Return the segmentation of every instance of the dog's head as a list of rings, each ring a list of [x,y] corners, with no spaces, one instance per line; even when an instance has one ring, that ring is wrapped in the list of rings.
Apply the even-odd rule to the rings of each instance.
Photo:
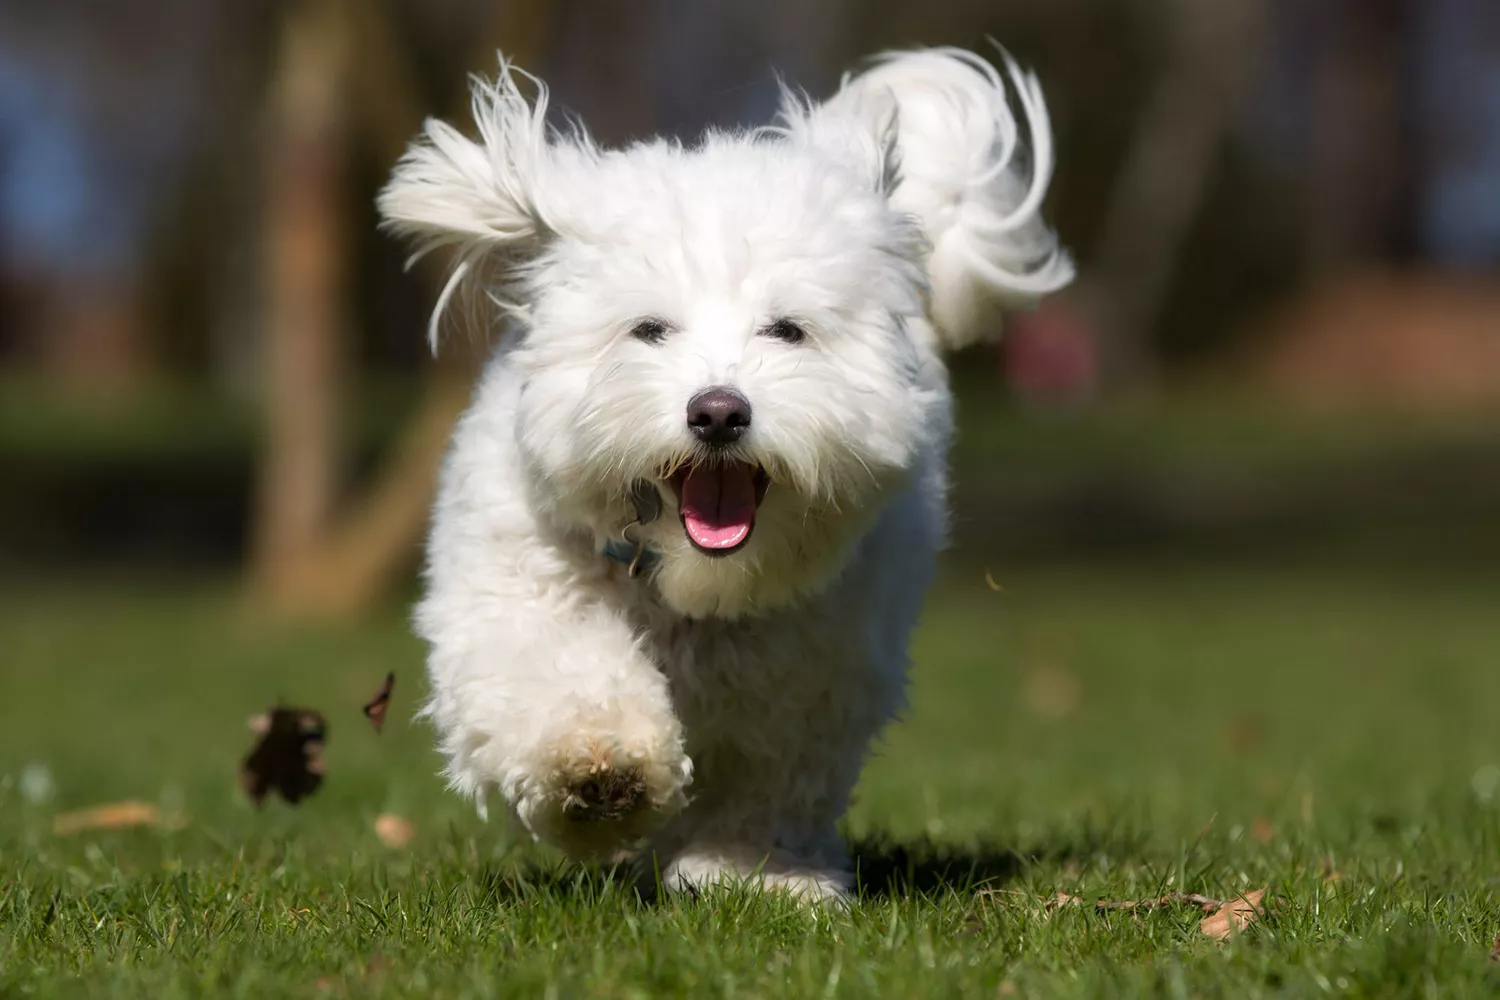
[[[518,330],[505,359],[523,384],[514,432],[529,466],[534,502],[565,527],[591,532],[599,544],[623,534],[653,550],[650,578],[668,604],[684,614],[734,616],[778,606],[825,584],[843,565],[888,493],[946,438],[948,398],[939,350],[987,322],[979,305],[1012,294],[1066,282],[1068,266],[1028,202],[1047,174],[1038,157],[1029,186],[1010,167],[1016,134],[995,73],[972,57],[921,53],[886,61],[821,107],[791,100],[782,127],[741,134],[711,134],[692,148],[660,140],[619,150],[599,150],[581,130],[548,131],[544,88],[528,101],[512,68],[476,90],[477,143],[434,121],[400,164],[380,203],[390,226],[429,247],[449,245],[459,251],[454,283],[476,275]],[[937,60],[913,87],[896,72],[905,59]],[[946,153],[964,160],[918,176]],[[946,150],[922,138],[936,129]]]

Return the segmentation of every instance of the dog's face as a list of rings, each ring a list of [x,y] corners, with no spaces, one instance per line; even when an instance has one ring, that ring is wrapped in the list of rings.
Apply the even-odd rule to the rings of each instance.
[[[663,502],[659,519],[629,531],[660,554],[652,578],[665,599],[684,614],[733,614],[775,605],[825,581],[838,567],[890,484],[899,481],[934,431],[945,400],[937,357],[923,346],[921,239],[912,222],[892,211],[878,188],[837,162],[780,139],[724,137],[688,151],[661,143],[573,162],[566,185],[572,196],[553,213],[557,230],[516,290],[529,307],[529,324],[510,359],[524,379],[517,431],[543,503],[596,535],[617,537],[634,515],[629,492],[649,483]]]
[[[820,106],[789,96],[781,128],[709,137],[693,149],[662,142],[603,152],[580,129],[559,133],[547,129],[545,87],[528,101],[512,66],[474,92],[478,142],[437,121],[412,145],[380,199],[387,225],[422,245],[459,251],[452,287],[483,273],[499,276],[489,296],[517,320],[505,362],[523,383],[514,429],[527,465],[531,504],[565,530],[646,544],[655,554],[649,580],[669,606],[688,616],[735,616],[780,606],[823,585],[840,570],[891,490],[939,447],[946,434],[948,396],[938,350],[970,344],[995,327],[991,304],[1030,302],[1068,282],[1072,266],[1038,213],[1052,165],[1045,109],[1036,80],[1009,63],[1009,77],[1034,139],[1028,170],[1018,163],[1019,132],[1000,73],[971,52],[932,50],[886,56]]]

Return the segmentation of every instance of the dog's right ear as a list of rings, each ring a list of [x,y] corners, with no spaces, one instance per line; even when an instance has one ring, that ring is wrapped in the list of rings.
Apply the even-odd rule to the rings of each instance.
[[[546,185],[554,152],[546,124],[547,90],[540,80],[516,68],[502,57],[500,73],[493,83],[475,78],[472,91],[472,113],[480,136],[476,142],[442,121],[428,119],[421,135],[403,155],[377,201],[384,228],[415,243],[414,260],[434,249],[451,248],[456,251],[454,270],[435,307],[428,337],[436,349],[438,322],[445,306],[465,277],[486,261],[497,260],[503,269],[517,268],[536,255],[554,230],[546,208]],[[518,76],[532,83],[536,96],[529,101],[518,86]],[[580,128],[571,141],[588,149],[589,141]]]

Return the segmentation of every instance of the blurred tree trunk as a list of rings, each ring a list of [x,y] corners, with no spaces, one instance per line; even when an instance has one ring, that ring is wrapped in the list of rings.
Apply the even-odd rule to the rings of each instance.
[[[318,0],[297,0],[284,16],[273,72],[264,147],[262,260],[265,306],[263,343],[266,429],[253,536],[252,573],[258,590],[273,606],[294,603],[303,593],[309,560],[332,513],[339,486],[346,358],[345,304],[351,248],[345,212],[348,134],[343,112],[347,102],[346,72],[350,46],[345,23],[336,5]]]
[[[280,425],[280,462],[292,465],[287,453],[301,451],[307,473],[316,453],[323,471],[308,478],[319,489],[316,520],[310,496],[292,495],[307,508],[289,507],[295,546],[287,546],[287,571],[255,574],[269,585],[260,589],[270,609],[306,616],[345,615],[360,612],[384,595],[416,558],[451,426],[469,399],[478,358],[459,347],[445,349],[448,359],[432,366],[420,404],[366,487],[329,523],[339,456],[325,445],[336,444],[337,410],[313,405],[304,416],[324,421],[312,442],[293,436],[293,422],[273,415],[273,429]],[[351,103],[361,115],[360,124],[385,162],[392,162],[419,129],[424,102],[402,38],[384,6],[372,0],[326,0],[335,23],[348,34],[343,43],[360,53],[357,61],[347,67]],[[547,29],[548,0],[515,0],[495,6],[496,15],[477,32],[479,42],[467,65],[488,71],[493,64],[493,41],[498,38],[522,65],[534,65]],[[341,399],[341,366],[322,363],[339,355],[312,350],[313,369],[279,370],[284,393],[313,390],[319,378],[331,397]],[[349,248],[331,238],[319,245],[347,260]],[[429,278],[434,298],[442,283],[440,271],[430,266],[421,272]],[[277,442],[268,447],[266,481],[272,483]],[[318,287],[343,293],[342,276]],[[445,117],[461,118],[462,105]],[[337,199],[324,207],[332,211],[342,203]],[[330,334],[325,344],[338,344],[338,338]],[[262,518],[273,509],[263,503]]]
[[[1102,334],[1106,384],[1115,390],[1149,386],[1154,377],[1154,354],[1151,338],[1175,280],[1179,253],[1191,230],[1224,138],[1261,49],[1266,0],[1177,0],[1163,12],[1162,30],[1175,37],[1168,63],[1154,84],[1111,195],[1096,249],[1078,292]]]
[[[390,592],[396,580],[416,562],[435,489],[436,480],[454,422],[468,403],[473,381],[473,365],[452,361],[437,364],[426,380],[423,397],[373,479],[308,555],[292,604],[281,606],[305,617],[335,617],[361,613]]]

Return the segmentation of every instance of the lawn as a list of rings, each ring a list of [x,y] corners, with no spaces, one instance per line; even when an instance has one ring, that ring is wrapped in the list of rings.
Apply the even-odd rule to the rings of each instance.
[[[846,828],[861,857],[863,894],[850,913],[820,914],[752,894],[648,903],[603,872],[579,872],[478,817],[441,787],[426,731],[409,720],[420,689],[420,651],[397,612],[363,627],[270,628],[244,618],[224,591],[170,585],[8,592],[0,610],[0,996],[690,995],[927,996],[956,995],[1491,995],[1500,990],[1500,964],[1488,959],[1500,922],[1500,618],[1500,585],[1266,572],[1115,568],[996,571],[998,593],[978,573],[951,568],[918,639],[911,709],[871,762]],[[330,723],[325,789],[295,810],[275,801],[256,812],[236,789],[235,766],[253,739],[245,720],[277,698],[322,709]],[[1227,942],[1205,937],[1192,907],[1097,912],[1092,904],[1188,891],[1224,898],[1264,886],[1276,900],[1270,914]],[[58,813],[126,798],[153,801],[173,822],[163,828],[54,833]],[[388,669],[398,674],[391,714],[378,738],[359,711]],[[380,813],[399,813],[417,828],[407,847],[385,847],[372,830]],[[1049,908],[1061,891],[1082,902]]]

